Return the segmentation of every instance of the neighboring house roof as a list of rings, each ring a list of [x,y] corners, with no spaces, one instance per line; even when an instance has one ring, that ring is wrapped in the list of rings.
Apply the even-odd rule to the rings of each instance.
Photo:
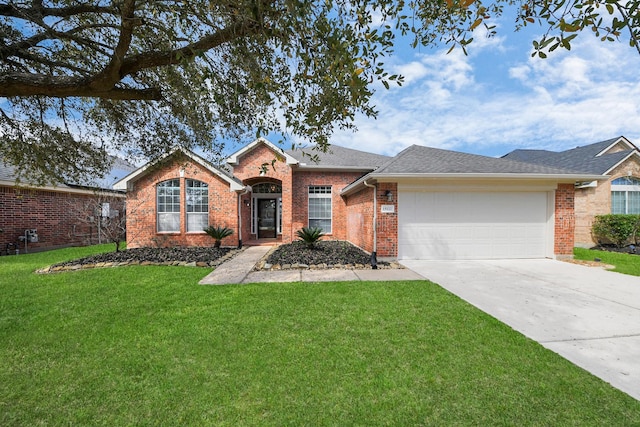
[[[113,191],[113,184],[120,179],[137,168],[125,160],[111,155],[111,168],[107,173],[102,176],[95,176],[75,177],[67,179],[63,182],[52,185],[41,186],[31,183],[26,180],[19,183],[20,186],[34,188],[39,188],[51,190],[70,190],[74,189],[84,191],[89,190],[94,191],[97,189],[102,190]],[[16,172],[13,166],[0,162],[0,184],[11,186],[16,185]]]
[[[245,187],[239,180],[232,176],[226,171],[215,166],[200,156],[187,149],[179,148],[172,152],[152,161],[137,169],[115,183],[112,187],[118,190],[127,190],[132,183],[143,177],[148,173],[154,170],[155,165],[179,154],[184,155],[230,184],[230,191],[242,191]]]
[[[79,177],[70,179],[64,182],[70,186],[89,187],[107,189],[113,189],[113,185],[118,181],[134,171],[136,167],[125,160],[118,157],[112,157],[113,162],[111,168],[104,176],[98,177]]]
[[[466,178],[535,179],[556,180],[570,182],[588,179],[592,181],[601,177],[577,171],[498,158],[489,157],[415,145],[412,145],[403,151],[376,170],[368,174],[346,187],[341,193],[346,194],[361,186],[367,179],[402,178]]]
[[[298,165],[300,169],[329,169],[333,168],[346,169],[353,169],[366,171],[375,169],[389,161],[392,157],[362,151],[334,145],[330,145],[325,153],[313,147],[304,148],[292,150],[286,150],[286,153],[298,160]],[[317,162],[313,159],[309,156],[313,156],[317,158]]]
[[[631,156],[640,156],[640,151],[629,141],[625,137],[621,136],[592,144],[560,152],[556,152],[544,150],[527,150],[519,149],[511,152],[502,157],[504,159],[514,160],[533,164],[544,165],[555,167],[559,167],[593,174],[606,175]],[[629,148],[625,150],[613,152],[609,152],[610,149],[619,144]]]

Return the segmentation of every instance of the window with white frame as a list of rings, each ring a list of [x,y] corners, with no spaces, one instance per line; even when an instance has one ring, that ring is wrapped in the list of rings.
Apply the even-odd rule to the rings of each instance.
[[[180,232],[180,183],[179,179],[171,179],[157,184],[157,232]]]
[[[308,192],[308,224],[310,228],[321,228],[324,233],[328,234],[332,233],[332,186],[310,186]]]
[[[208,184],[197,180],[187,179],[185,187],[186,195],[186,232],[203,232],[204,228],[208,227]]]
[[[621,177],[612,181],[611,186],[611,214],[640,214],[640,179],[632,177]]]

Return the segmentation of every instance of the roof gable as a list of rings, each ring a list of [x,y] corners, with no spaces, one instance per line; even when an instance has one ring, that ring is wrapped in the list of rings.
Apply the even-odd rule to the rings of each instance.
[[[129,189],[131,184],[144,176],[153,170],[153,166],[165,161],[180,154],[184,155],[191,160],[203,167],[229,184],[231,191],[240,191],[244,189],[242,183],[215,166],[200,156],[187,149],[179,148],[176,150],[148,163],[137,169],[113,185],[114,189],[125,190]]]
[[[260,137],[255,140],[241,149],[237,151],[231,155],[227,158],[226,162],[233,166],[239,164],[240,158],[257,147],[263,145],[267,147],[274,152],[277,156],[284,156],[286,164],[291,165],[298,164],[298,160],[293,157],[283,150],[264,138]]]
[[[613,153],[621,151],[638,151],[637,147],[623,136],[608,141],[612,141],[610,145],[609,145],[597,154],[595,156],[601,156],[601,155]],[[608,142],[607,140],[603,142]]]

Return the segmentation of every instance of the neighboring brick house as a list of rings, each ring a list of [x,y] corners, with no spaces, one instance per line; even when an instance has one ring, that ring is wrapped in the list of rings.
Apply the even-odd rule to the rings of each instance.
[[[575,246],[590,247],[595,244],[592,237],[591,228],[595,216],[605,214],[640,214],[640,152],[636,146],[623,136],[560,152],[541,150],[515,150],[502,158],[561,168],[597,175],[601,175],[603,179],[577,182],[575,186]]]
[[[138,207],[127,211],[128,247],[153,246],[211,246],[214,242],[202,229],[209,225],[230,227],[235,233],[223,240],[223,245],[232,246],[267,242],[286,243],[296,239],[296,231],[304,227],[321,227],[329,239],[346,240],[380,257],[437,259],[484,258],[530,258],[571,256],[573,246],[574,224],[573,201],[575,181],[598,180],[598,176],[561,169],[413,145],[393,158],[332,145],[327,153],[313,152],[318,158],[316,163],[301,151],[282,150],[261,137],[230,156],[225,166],[218,168],[192,152],[180,149],[140,168],[115,184],[114,188],[127,191],[127,205]]]
[[[71,180],[57,185],[39,186],[24,182],[16,183],[14,168],[0,162],[0,255],[39,251],[71,246],[78,246],[99,243],[103,236],[97,231],[102,215],[114,217],[124,215],[125,193],[112,188],[113,183],[132,171],[136,168],[120,158],[113,158],[113,167],[105,177],[96,180],[91,178]],[[99,207],[100,212],[93,213]]]

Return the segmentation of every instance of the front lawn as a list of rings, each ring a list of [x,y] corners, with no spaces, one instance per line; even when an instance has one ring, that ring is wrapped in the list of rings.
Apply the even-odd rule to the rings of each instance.
[[[603,264],[615,265],[615,267],[612,271],[636,276],[640,276],[640,255],[629,254],[613,252],[580,248],[574,248],[574,258],[580,260],[592,261],[596,258],[600,259]]]
[[[640,425],[640,403],[427,281],[399,282],[286,283],[233,286],[201,286],[196,283],[210,270],[190,267],[133,266],[44,275],[32,274],[36,268],[111,248],[106,246],[0,258],[0,425],[8,425],[537,425]]]

